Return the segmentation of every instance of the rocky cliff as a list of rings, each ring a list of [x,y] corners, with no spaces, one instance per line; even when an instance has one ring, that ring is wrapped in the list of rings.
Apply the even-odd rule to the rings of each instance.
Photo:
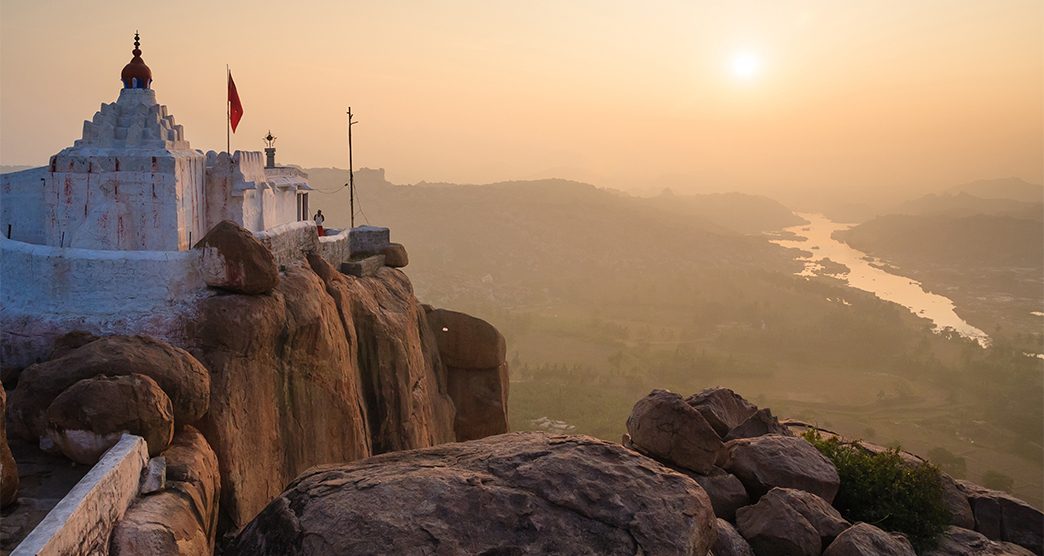
[[[176,536],[184,547],[212,545],[216,529],[234,531],[247,523],[295,477],[316,464],[348,462],[386,452],[428,447],[456,440],[455,421],[491,420],[478,434],[472,426],[467,438],[506,432],[507,377],[502,336],[491,325],[463,314],[488,334],[462,337],[469,329],[440,327],[438,339],[404,272],[386,266],[364,277],[346,276],[313,252],[278,267],[270,252],[249,234],[228,226],[215,228],[200,244],[216,269],[210,289],[170,342],[142,336],[94,336],[74,332],[57,342],[49,359],[20,370],[8,409],[12,433],[80,462],[91,463],[125,431],[145,437],[152,456],[167,455],[179,445],[192,445],[192,461],[208,462],[212,451],[219,477],[207,479],[209,465],[201,465],[182,490],[207,493],[194,511],[199,516],[157,525],[165,507],[180,507],[175,499],[150,497],[118,531],[125,552],[133,543],[127,532],[146,529]],[[469,349],[481,354],[483,365],[497,371],[481,380],[481,389],[467,387],[473,380],[454,379],[454,373],[476,373],[473,369],[447,368],[443,357],[466,357]],[[116,391],[129,393],[108,404],[90,393]],[[452,354],[439,348],[452,345]]]

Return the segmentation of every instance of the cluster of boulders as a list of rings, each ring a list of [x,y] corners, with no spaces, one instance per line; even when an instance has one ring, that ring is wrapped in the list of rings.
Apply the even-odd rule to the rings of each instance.
[[[834,464],[767,409],[759,409],[728,388],[711,388],[686,398],[666,390],[656,390],[634,405],[622,444],[659,461],[694,479],[708,494],[717,518],[717,539],[712,550],[713,556],[764,555],[914,555],[909,539],[867,523],[850,523],[831,505],[842,483]],[[954,524],[942,535],[934,554],[1041,554],[1042,512],[1008,495],[944,477],[944,496]],[[883,448],[861,443],[861,448],[873,451]],[[910,454],[903,454],[912,463],[923,461]]]
[[[150,456],[157,456],[169,447],[177,428],[197,422],[207,411],[210,399],[210,376],[206,368],[190,354],[165,342],[144,336],[110,336],[101,338],[79,335],[75,339],[83,345],[62,344],[50,360],[29,366],[19,374],[17,388],[12,391],[8,411],[13,433],[27,440],[37,442],[47,451],[60,453],[80,464],[92,464],[125,433],[142,436],[147,442]]]
[[[92,466],[127,433],[143,437],[151,459],[140,493],[118,525],[111,549],[118,554],[205,554],[213,549],[216,531],[220,485],[216,455],[202,435],[192,426],[207,413],[210,400],[210,375],[206,368],[187,351],[146,336],[117,336],[99,337],[78,333],[62,337],[48,361],[29,366],[19,373],[17,387],[11,392],[7,414],[13,434],[78,463]]]

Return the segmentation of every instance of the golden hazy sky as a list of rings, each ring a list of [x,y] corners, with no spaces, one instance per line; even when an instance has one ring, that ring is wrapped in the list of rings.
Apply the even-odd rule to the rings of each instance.
[[[344,108],[351,104],[361,124],[355,127],[355,166],[385,167],[391,180],[476,182],[555,176],[613,186],[775,190],[800,187],[903,187],[1017,175],[1040,183],[1044,165],[1041,0],[917,0],[712,2],[678,1],[544,0],[312,2],[221,1],[137,2],[0,0],[0,164],[41,164],[80,135],[83,120],[118,95],[120,69],[129,60],[133,33],[138,28],[159,100],[169,107],[195,149],[225,148],[225,63],[231,65],[246,111],[232,148],[259,150],[269,127],[278,138],[279,160],[307,166],[347,166]]]

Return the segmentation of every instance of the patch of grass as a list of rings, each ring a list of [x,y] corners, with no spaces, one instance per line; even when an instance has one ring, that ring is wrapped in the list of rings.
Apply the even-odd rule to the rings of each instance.
[[[933,548],[939,535],[948,525],[951,517],[943,501],[942,478],[938,468],[928,463],[913,464],[903,461],[897,448],[874,454],[834,437],[824,439],[817,430],[809,430],[803,436],[836,466],[841,483],[834,505],[847,520],[866,522],[887,530],[905,534],[918,552]]]

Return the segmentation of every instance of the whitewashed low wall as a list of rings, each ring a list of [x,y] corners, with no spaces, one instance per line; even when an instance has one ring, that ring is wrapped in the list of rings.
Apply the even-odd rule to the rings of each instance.
[[[264,245],[271,250],[275,258],[277,265],[286,265],[294,261],[299,261],[303,259],[306,253],[318,251],[318,238],[315,223],[307,221],[298,221],[273,228],[265,231],[255,232],[255,237]]]
[[[328,262],[336,268],[339,268],[341,262],[346,261],[350,258],[349,239],[349,230],[347,228],[334,236],[324,236],[319,238],[319,254]]]
[[[349,245],[347,229],[336,235],[319,237],[314,223],[310,221],[298,221],[254,234],[257,239],[272,251],[278,265],[286,265],[292,262],[304,260],[306,254],[310,252],[317,253],[336,267],[343,261],[349,259]]]
[[[110,536],[115,526],[139,492],[141,473],[149,459],[145,441],[140,436],[124,435],[120,441],[105,453],[99,461],[45,517],[11,553],[12,556],[73,556],[93,554],[108,554]]]
[[[7,366],[24,366],[48,354],[53,337],[72,330],[80,330],[97,334],[147,334],[167,339],[184,323],[184,316],[207,291],[200,272],[198,251],[116,251],[63,248],[25,243],[0,238],[0,355]]]

